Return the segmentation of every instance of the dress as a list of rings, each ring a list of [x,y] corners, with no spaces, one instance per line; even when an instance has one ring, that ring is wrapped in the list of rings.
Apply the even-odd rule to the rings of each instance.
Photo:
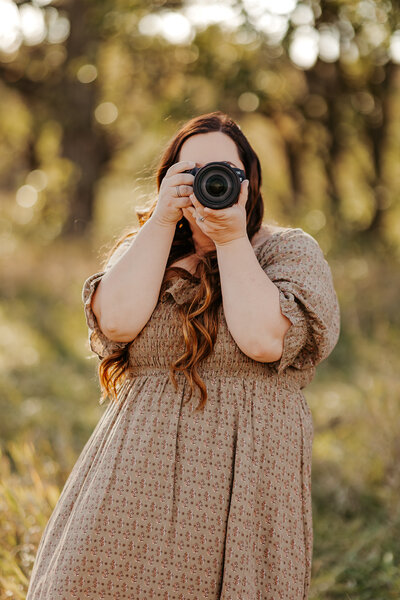
[[[199,373],[207,387],[208,397],[204,413],[193,412],[201,396],[196,393],[183,405],[190,388],[182,372],[177,374],[178,392],[169,380],[168,369],[172,359],[185,351],[177,305],[189,298],[198,282],[176,275],[162,294],[150,318],[130,348],[129,377],[121,389],[119,403],[109,402],[71,472],[41,538],[29,584],[27,600],[306,600],[309,592],[313,542],[311,491],[311,469],[313,430],[312,416],[302,390],[314,377],[315,366],[329,355],[339,339],[340,311],[329,266],[317,241],[300,228],[282,228],[254,250],[261,266],[279,289],[281,309],[292,323],[285,336],[282,359],[266,364],[251,359],[240,350],[228,330],[221,304],[218,334],[213,353],[200,363]],[[108,340],[99,328],[89,302],[105,270],[91,275],[84,283],[83,298],[91,349],[101,358],[125,343]],[[106,271],[129,244],[125,242],[107,264]]]

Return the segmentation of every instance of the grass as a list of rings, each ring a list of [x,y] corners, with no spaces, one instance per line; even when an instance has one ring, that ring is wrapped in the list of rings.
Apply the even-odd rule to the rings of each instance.
[[[331,357],[318,368],[316,378],[304,392],[314,419],[313,474],[313,502],[314,548],[310,600],[390,600],[400,598],[400,468],[400,375],[398,367],[400,352],[400,323],[397,300],[400,292],[393,279],[388,294],[385,287],[388,275],[399,268],[370,254],[364,258],[368,267],[351,272],[351,263],[342,256],[331,261],[342,311],[342,331],[340,340]],[[96,370],[97,358],[90,355],[80,293],[85,277],[99,269],[99,263],[90,257],[91,251],[87,241],[67,247],[57,242],[51,252],[45,249],[28,256],[22,245],[13,270],[1,265],[2,301],[0,308],[0,406],[1,412],[0,431],[2,442],[0,449],[0,600],[25,598],[29,577],[40,538],[70,471],[104,409],[98,405],[99,391]]]

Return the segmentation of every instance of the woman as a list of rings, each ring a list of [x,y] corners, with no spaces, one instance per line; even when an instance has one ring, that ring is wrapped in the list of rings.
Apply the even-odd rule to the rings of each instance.
[[[311,494],[312,416],[302,391],[314,376],[316,365],[328,356],[339,340],[340,312],[330,269],[316,240],[301,229],[263,225],[260,163],[237,124],[220,112],[194,118],[179,131],[165,151],[158,172],[158,199],[145,214],[139,215],[139,230],[126,234],[115,247],[103,271],[90,276],[84,283],[83,296],[91,349],[100,357],[99,374],[104,396],[112,398],[71,472],[41,539],[26,600],[84,599],[177,600],[305,600],[309,591],[313,540]],[[193,174],[186,172],[212,161],[224,161],[246,172],[237,202],[225,209],[207,209],[193,194]]]

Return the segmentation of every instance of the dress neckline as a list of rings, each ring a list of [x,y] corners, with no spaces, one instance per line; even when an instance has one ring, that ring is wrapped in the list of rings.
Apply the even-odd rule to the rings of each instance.
[[[172,268],[183,272],[185,272],[181,274],[177,273],[171,275],[171,278],[176,279],[183,279],[188,280],[194,282],[200,281],[200,278],[193,273],[184,268],[185,267],[176,266]],[[254,252],[257,254],[260,249],[265,247],[271,239],[273,239],[279,234],[280,234],[287,229],[281,229],[274,232],[267,238],[265,239],[259,244],[253,247]]]
[[[173,298],[176,304],[180,305],[192,299],[194,290],[201,284],[200,277],[196,276],[182,267],[173,267],[176,269],[176,273],[171,274],[166,286],[160,297],[161,302],[166,302],[169,296]],[[275,240],[283,231],[287,231],[288,228],[276,231],[262,242],[253,248],[257,257],[258,258],[261,251],[270,244],[271,240]]]

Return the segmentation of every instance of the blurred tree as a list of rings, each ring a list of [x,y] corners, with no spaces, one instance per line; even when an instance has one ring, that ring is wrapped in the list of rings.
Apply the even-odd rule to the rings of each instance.
[[[93,113],[96,105],[97,85],[86,85],[77,79],[76,70],[79,63],[87,63],[90,56],[95,57],[97,46],[99,42],[98,33],[88,17],[88,3],[72,0],[65,4],[65,10],[63,14],[68,16],[70,35],[54,45],[43,39],[41,44],[21,47],[13,60],[2,64],[2,73],[4,80],[18,90],[23,97],[33,116],[33,127],[28,147],[29,153],[29,165],[32,170],[41,167],[36,143],[45,124],[52,120],[60,124],[62,135],[60,150],[62,155],[71,162],[72,169],[68,193],[69,207],[64,224],[64,233],[82,233],[92,218],[93,210],[93,184],[100,175],[103,164],[110,156],[107,137],[102,129],[93,126]],[[51,32],[50,23],[56,19],[55,8],[49,8],[43,11],[49,32]],[[27,6],[36,11],[41,10],[36,6],[26,2],[18,2],[20,7]]]
[[[70,162],[66,208],[62,231],[64,235],[80,235],[85,232],[93,217],[95,194],[95,185],[112,153],[112,141],[101,126],[110,122],[106,104],[96,121],[94,117],[99,100],[99,92],[97,82],[97,64],[99,49],[107,34],[107,23],[112,21],[114,4],[110,2],[95,3],[90,0],[82,1],[72,0],[53,2],[51,7],[39,8],[51,3],[44,0],[37,2],[18,0],[15,4],[19,7],[22,27],[25,21],[25,42],[29,41],[29,31],[40,28],[40,15],[43,20],[42,27],[47,37],[36,38],[37,43],[22,45],[0,64],[0,70],[3,80],[21,94],[33,117],[33,130],[26,147],[29,154],[28,165],[32,170],[41,167],[35,142],[43,126],[49,121],[56,121],[61,127],[60,154]],[[119,16],[123,16],[124,11],[151,9],[151,5],[145,2],[127,2],[121,7]],[[169,2],[171,6],[179,8],[181,2]],[[64,28],[57,29],[57,23],[64,23]]]
[[[106,172],[121,176],[140,171],[160,143],[185,119],[199,113],[217,109],[224,110],[248,126],[256,139],[263,130],[266,144],[259,140],[259,149],[265,168],[265,190],[276,218],[295,221],[325,238],[327,248],[336,236],[371,238],[400,253],[400,181],[397,173],[397,157],[400,144],[400,123],[398,114],[400,69],[400,9],[388,0],[319,1],[315,0],[281,2],[249,0],[217,2],[147,2],[123,0],[117,3],[37,0],[33,3],[0,0],[17,10],[20,23],[14,40],[0,41],[2,82],[22,95],[31,115],[32,129],[24,149],[31,157],[21,162],[21,170],[14,184],[18,187],[24,168],[43,168],[42,140],[49,122],[59,126],[60,143],[53,148],[65,160],[56,162],[61,183],[43,192],[48,204],[57,195],[62,233],[81,235],[91,223],[99,182]],[[279,172],[269,167],[267,153],[279,162]],[[47,169],[54,169],[47,152]],[[47,202],[43,202],[41,215],[45,215]],[[38,24],[42,18],[42,34]]]

